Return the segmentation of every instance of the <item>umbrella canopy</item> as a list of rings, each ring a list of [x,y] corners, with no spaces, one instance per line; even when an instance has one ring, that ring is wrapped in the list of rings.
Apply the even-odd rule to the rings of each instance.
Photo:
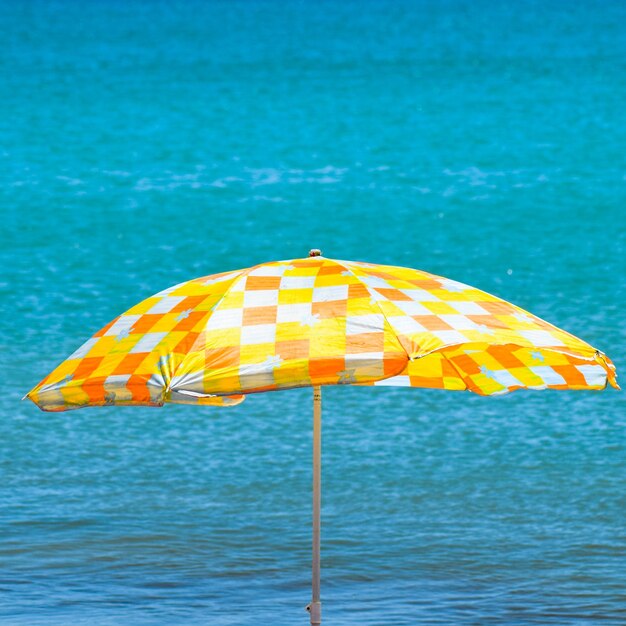
[[[166,402],[213,405],[231,405],[243,401],[244,394],[305,386],[353,384],[411,386],[471,391],[483,395],[496,395],[519,389],[603,389],[609,383],[617,388],[614,366],[605,355],[583,341],[512,304],[468,285],[413,269],[328,259],[315,255],[308,258],[265,263],[246,269],[203,277],[176,285],[147,298],[107,324],[26,395],[42,409],[53,411],[105,405],[162,405]]]
[[[517,389],[603,389],[609,382],[617,388],[614,366],[606,356],[583,341],[505,301],[467,285],[413,269],[325,259],[314,249],[308,258],[267,263],[237,271],[200,278],[171,287],[143,301],[105,326],[26,395],[44,410],[54,411],[112,404],[162,406],[165,402],[216,405],[237,404],[249,393],[307,386],[314,386],[312,600],[308,607],[311,625],[321,624],[320,579],[321,435],[321,386],[346,384],[411,386],[471,391],[483,395],[501,394]]]

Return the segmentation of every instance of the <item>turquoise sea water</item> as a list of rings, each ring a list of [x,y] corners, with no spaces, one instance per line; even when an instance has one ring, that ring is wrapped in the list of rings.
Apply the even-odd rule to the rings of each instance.
[[[299,257],[318,246],[330,257],[413,266],[472,284],[519,304],[606,351],[625,373],[626,229],[626,6],[621,2],[354,1],[94,2],[0,2],[0,140],[1,274],[0,358],[4,384],[0,404],[0,624],[137,624],[306,625],[310,567],[311,391],[303,390],[254,396],[237,408],[101,409],[49,415],[19,398],[93,332],[140,299],[185,279],[275,259]],[[323,594],[325,623],[333,625],[614,625],[626,623],[626,395],[615,392],[520,392],[499,399],[427,390],[329,388],[324,390]]]

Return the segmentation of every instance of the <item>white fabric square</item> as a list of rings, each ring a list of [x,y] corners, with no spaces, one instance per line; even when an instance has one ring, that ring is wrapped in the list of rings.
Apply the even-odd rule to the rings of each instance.
[[[518,333],[530,341],[535,345],[539,347],[560,346],[565,345],[557,339],[549,332],[541,330],[519,330]]]
[[[441,299],[431,292],[420,288],[414,289],[405,289],[399,290],[406,295],[416,302],[424,302],[441,301]]]
[[[469,286],[460,282],[444,278],[438,278],[442,289],[454,293],[458,293],[466,291],[473,288]]]
[[[236,278],[233,282],[228,288],[229,292],[240,292],[245,291],[246,281],[246,274],[242,274],[239,278]]]
[[[105,334],[105,336],[116,336],[123,332],[129,331],[132,326],[138,321],[141,316],[139,315],[123,315],[111,326]]]
[[[88,340],[73,353],[67,360],[84,358],[95,344],[98,342],[99,338],[97,337],[93,337]]]
[[[278,290],[247,290],[244,294],[244,308],[250,308],[264,306],[274,306],[278,304]]]
[[[433,315],[432,311],[431,311],[425,307],[420,303],[415,301],[395,301],[394,305],[405,313],[409,315]]]
[[[141,338],[130,351],[130,353],[136,353],[149,352],[153,350],[161,341],[168,333],[166,332],[156,332],[152,333],[148,333],[142,336]]]
[[[374,382],[374,386],[390,386],[409,387],[411,386],[410,377],[406,375],[398,375],[389,378]]]
[[[233,309],[222,309],[214,310],[208,321],[207,326],[208,330],[233,328],[242,326],[243,318],[243,310],[240,308],[235,308]]]
[[[474,322],[468,318],[462,315],[445,314],[441,314],[437,316],[447,324],[456,330],[477,330],[479,325]]]
[[[446,303],[460,313],[464,315],[491,315],[488,311],[476,303],[475,302],[455,301],[450,301]]]
[[[316,287],[313,291],[313,302],[325,302],[332,301],[347,300],[348,296],[348,285],[337,285],[339,286]]]
[[[547,385],[562,385],[566,384],[565,379],[550,366],[531,366],[527,368],[536,375]]]
[[[384,330],[384,319],[383,315],[375,314],[369,314],[371,315],[351,316],[346,318],[346,335],[352,335],[365,333],[380,332]]]
[[[170,311],[181,302],[185,299],[184,296],[165,296],[151,308],[147,312],[147,314],[162,314],[166,313]]]
[[[275,369],[279,367],[284,362],[279,355],[273,356],[269,355],[263,362],[257,363],[239,365],[239,372],[240,376],[246,376],[260,374],[273,373]]]
[[[400,334],[409,335],[417,333],[422,333],[427,331],[427,329],[412,318],[408,316],[390,316],[386,319],[396,333]]]
[[[253,269],[253,270],[248,273],[248,276],[255,276],[270,277],[283,276],[284,273],[290,266],[286,264],[279,265],[262,265]]]
[[[283,289],[311,289],[314,287],[316,276],[282,276],[280,288]]]
[[[270,343],[274,343],[276,336],[276,324],[257,324],[259,325],[242,326],[240,344],[246,345]]]
[[[504,386],[508,388],[518,386],[524,386],[522,382],[514,376],[507,370],[503,369],[504,370],[497,370],[490,372],[492,378],[499,383]]]
[[[120,375],[110,375],[105,379],[104,384],[105,390],[109,387],[115,388],[116,386],[125,385],[130,378],[131,374],[122,374]]]
[[[441,331],[430,331],[433,335],[439,339],[444,345],[453,345],[461,343],[467,343],[468,339],[462,334],[454,330],[443,330]]]
[[[606,371],[599,365],[590,364],[588,365],[575,365],[576,369],[583,375],[587,384],[591,386],[604,386],[606,383]]]
[[[286,322],[296,322],[300,323],[304,318],[311,315],[312,309],[311,303],[300,303],[296,304],[292,304],[278,305],[277,310],[277,323]]]
[[[379,277],[373,276],[368,276],[362,275],[357,278],[362,282],[368,287],[373,288],[378,288],[387,289],[392,288],[390,284],[385,280]]]

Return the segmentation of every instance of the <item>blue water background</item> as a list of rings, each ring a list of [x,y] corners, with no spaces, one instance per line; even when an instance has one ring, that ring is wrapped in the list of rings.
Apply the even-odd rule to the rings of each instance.
[[[478,286],[525,307],[607,352],[625,373],[626,231],[626,5],[622,2],[353,1],[93,2],[17,1],[0,3],[0,268],[0,353],[3,388],[0,400],[0,624],[186,624],[287,626],[307,623],[310,557],[311,391],[303,390],[261,395],[229,410],[172,406],[161,409],[113,408],[46,415],[20,397],[93,332],[139,300],[182,280],[270,260],[305,256],[310,247],[321,247],[327,256],[416,267]],[[324,389],[323,597],[326,622],[334,626],[626,624],[626,398],[617,392],[520,392],[498,399],[431,390]]]

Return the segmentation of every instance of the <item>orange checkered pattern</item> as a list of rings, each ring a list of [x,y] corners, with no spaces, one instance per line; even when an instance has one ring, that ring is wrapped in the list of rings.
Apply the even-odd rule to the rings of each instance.
[[[466,390],[485,395],[499,394],[521,388],[602,389],[609,382],[616,387],[615,368],[606,356],[577,338],[503,300],[467,285],[413,269],[327,259],[319,257],[266,263],[248,269],[200,278],[171,287],[141,302],[100,330],[27,395],[45,411],[105,405],[161,405],[167,402],[216,405],[237,404],[249,393],[306,386],[347,384],[390,385]]]

